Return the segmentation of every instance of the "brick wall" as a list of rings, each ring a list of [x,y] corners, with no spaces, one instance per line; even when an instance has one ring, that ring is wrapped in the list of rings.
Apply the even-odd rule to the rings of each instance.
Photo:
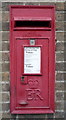
[[[60,120],[61,117],[62,119],[63,120],[64,120],[64,76],[66,76],[66,74],[64,70],[64,42],[65,44],[64,39],[64,24],[65,26],[64,18],[65,10],[64,6],[64,2],[48,2],[50,3],[46,2],[1,2],[0,7],[0,24],[2,28],[0,31],[0,57],[3,59],[0,59],[0,68],[2,67],[2,69],[0,69],[0,77],[1,75],[2,81],[0,78],[0,107],[1,105],[0,110],[0,116],[2,119],[3,120],[7,120],[8,117],[9,119],[10,120],[10,118],[16,119],[21,118],[21,119],[24,118],[27,120],[28,120],[29,117],[30,119],[31,120],[33,118],[39,118],[36,120],[40,120],[41,117],[42,119],[43,120],[51,120],[55,118],[59,120]],[[55,5],[56,9],[56,52],[55,50],[56,58],[56,69],[55,76],[56,74],[55,87],[55,113],[53,114],[44,114],[40,115],[42,114],[28,115],[11,115],[10,112],[10,82],[9,71],[10,73],[9,68],[9,46],[10,42],[9,37],[9,8],[8,6],[11,5]],[[2,90],[1,88],[2,86]]]

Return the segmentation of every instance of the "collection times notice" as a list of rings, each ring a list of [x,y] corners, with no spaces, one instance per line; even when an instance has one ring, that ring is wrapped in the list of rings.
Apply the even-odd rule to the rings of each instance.
[[[41,47],[24,47],[24,73],[29,74],[40,74],[40,70],[41,64],[40,66],[41,62]]]

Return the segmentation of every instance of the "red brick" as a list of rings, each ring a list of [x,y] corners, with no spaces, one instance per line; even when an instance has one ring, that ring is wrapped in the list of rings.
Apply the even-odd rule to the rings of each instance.
[[[56,10],[63,11],[64,9],[64,2],[56,2]]]
[[[2,45],[2,50],[5,51],[9,51],[9,43],[7,42],[3,42]]]
[[[64,51],[64,43],[60,42],[62,43],[57,43],[56,46],[56,51]]]
[[[2,21],[5,22],[9,21],[9,12],[3,11],[2,14]]]
[[[2,22],[2,30],[5,31],[9,31],[9,22]]]
[[[9,63],[3,63],[2,66],[2,71],[5,72],[9,72],[9,65],[10,67]]]
[[[3,103],[2,106],[2,111],[8,111],[10,108],[10,104],[8,103]]]
[[[2,34],[2,40],[4,41],[8,41],[9,39],[9,32],[7,31],[3,31]]]
[[[64,81],[63,83],[61,82],[57,83],[56,84],[56,90],[62,90],[60,91],[64,90]]]
[[[62,111],[58,112],[55,112],[55,118],[58,118],[54,120],[64,120],[64,112],[60,112]]]
[[[4,84],[6,83],[2,84],[2,91],[10,91],[10,85],[8,84]]]
[[[3,53],[2,54],[2,61],[9,61],[9,52],[5,52]]]
[[[3,112],[2,116],[3,120],[7,120],[9,117],[9,120],[12,118],[12,120],[16,120],[16,114],[10,114],[10,112],[7,113]]]
[[[56,63],[56,71],[64,71],[64,63]]]
[[[62,21],[57,21],[56,24],[56,30],[58,31],[62,30],[60,31],[64,31],[64,22]]]
[[[57,73],[56,76],[56,80],[61,81],[65,80],[64,79],[64,73]]]
[[[64,53],[56,53],[56,61],[64,61]]]
[[[56,35],[56,39],[61,42],[62,41],[64,41],[64,32],[57,32]]]
[[[55,105],[55,109],[58,110],[64,110],[64,102],[56,102]]]
[[[56,21],[64,21],[64,13],[60,12],[62,13],[59,12],[56,12]]]
[[[62,92],[57,92],[56,95],[56,101],[59,100],[64,100],[64,93]]]
[[[9,73],[8,72],[4,72],[3,74],[2,72],[2,81],[9,81]]]
[[[3,102],[7,102],[10,101],[10,95],[7,93],[2,93],[2,100]]]

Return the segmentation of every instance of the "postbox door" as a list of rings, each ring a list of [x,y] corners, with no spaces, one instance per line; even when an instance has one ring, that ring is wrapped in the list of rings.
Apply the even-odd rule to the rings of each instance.
[[[16,82],[16,109],[20,109],[24,110],[28,109],[32,111],[33,109],[38,110],[39,108],[42,109],[51,107],[48,105],[50,104],[49,101],[49,72],[48,73],[49,67],[49,38],[43,38],[37,39],[37,38],[35,39],[36,43],[36,44],[32,46],[31,44],[30,46],[30,40],[28,40],[27,38],[23,40],[16,40],[16,62],[17,60],[16,65],[16,76],[17,74],[16,79],[17,79]],[[27,60],[26,64],[29,65],[27,69],[27,66],[25,69],[25,60],[27,59]],[[31,67],[31,66],[32,64],[34,68],[34,69],[29,67]],[[26,54],[25,52],[25,50],[26,48],[27,52]],[[29,64],[28,61],[29,60],[31,64],[31,65]],[[38,72],[37,73],[37,68],[40,71]],[[25,58],[27,53],[27,55],[28,58]],[[31,51],[32,49],[32,53],[30,53]],[[36,63],[35,65],[35,61],[37,61]],[[28,71],[31,70],[31,72]],[[38,52],[38,56],[37,54]],[[31,63],[32,62],[34,63]],[[32,70],[33,69],[33,72]]]

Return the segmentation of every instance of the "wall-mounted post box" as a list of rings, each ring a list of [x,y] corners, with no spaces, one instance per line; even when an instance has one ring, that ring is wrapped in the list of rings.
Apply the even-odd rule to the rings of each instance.
[[[55,64],[55,23],[54,6],[11,6],[10,9],[10,80],[11,86],[10,91],[11,89],[10,99],[11,97],[10,105],[11,113],[16,114],[21,114],[48,113],[53,113],[54,111],[54,84]]]

